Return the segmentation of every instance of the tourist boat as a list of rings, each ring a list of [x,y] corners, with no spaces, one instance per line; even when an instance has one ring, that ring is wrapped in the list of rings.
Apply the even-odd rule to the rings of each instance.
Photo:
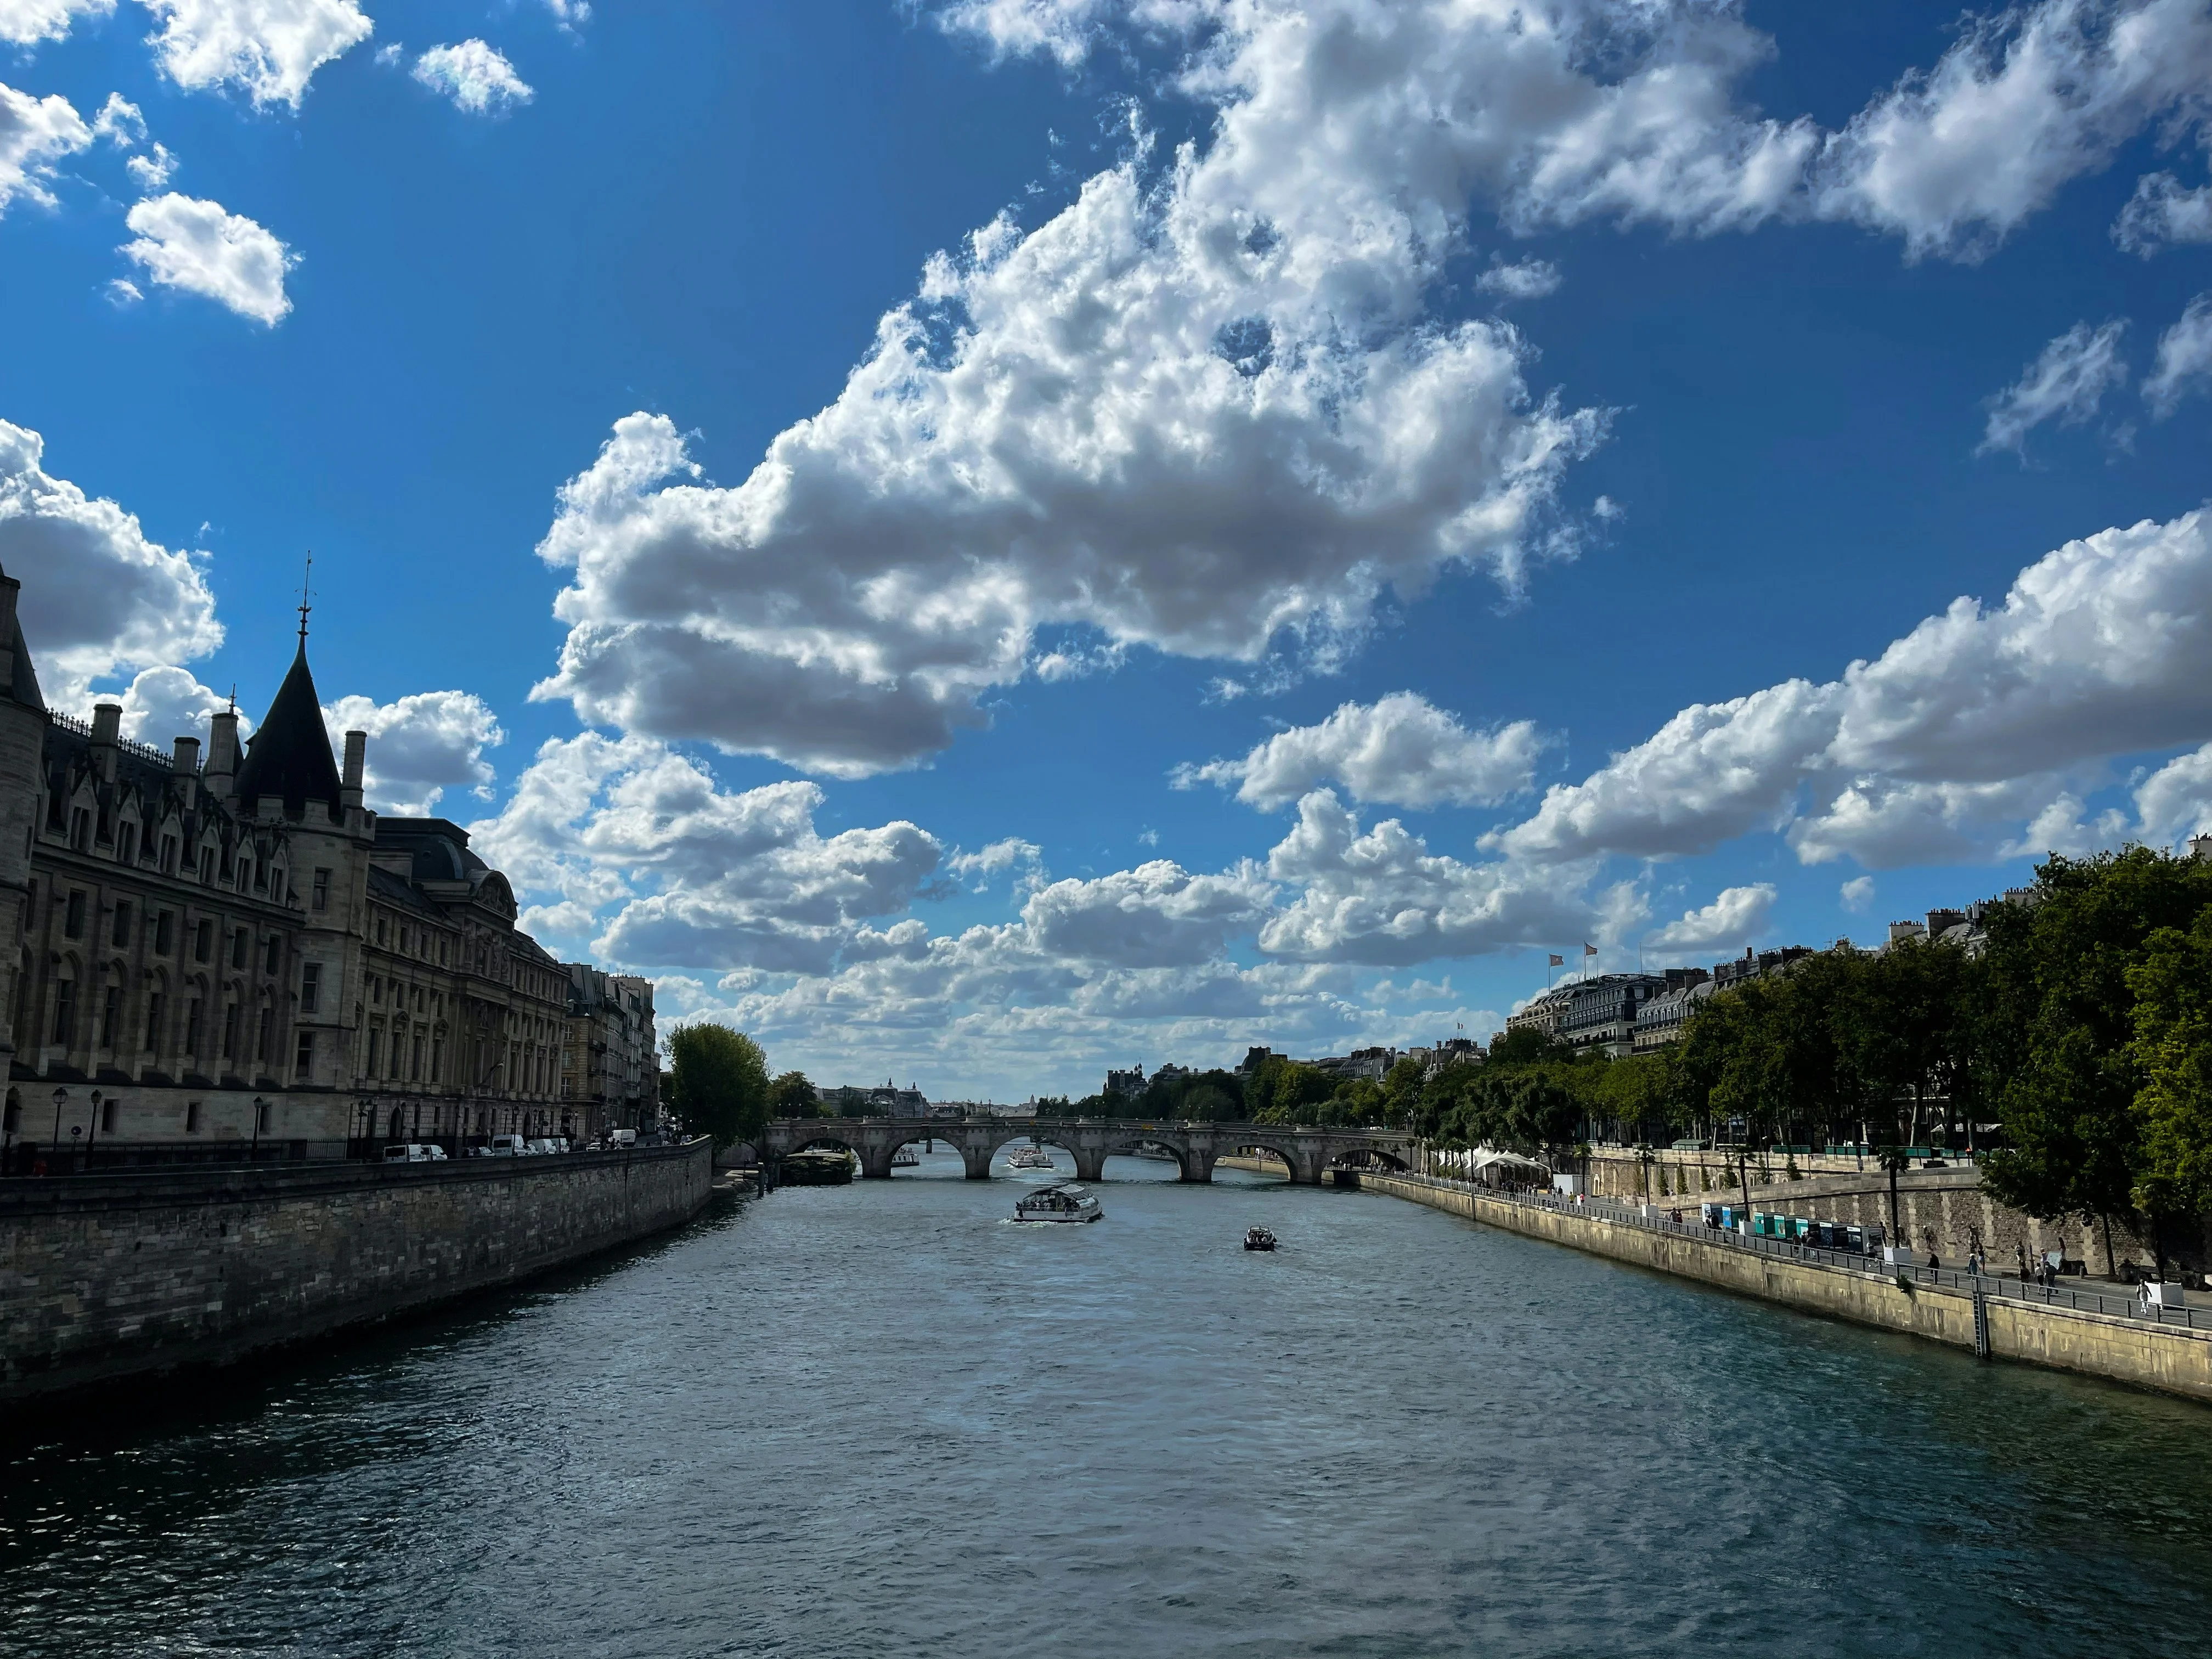
[[[1048,1153],[1036,1146],[1018,1147],[1008,1159],[1010,1168],[1018,1170],[1051,1170],[1056,1167]]]
[[[909,1144],[897,1148],[891,1157],[890,1167],[895,1170],[918,1168],[921,1161],[919,1156]]]
[[[1057,1222],[1089,1222],[1100,1218],[1103,1212],[1097,1197],[1086,1188],[1076,1182],[1064,1182],[1046,1184],[1024,1195],[1016,1205],[1015,1218],[1018,1221]]]
[[[1248,1230],[1243,1241],[1244,1250],[1271,1252],[1276,1249],[1278,1242],[1274,1235],[1267,1229],[1255,1226]]]

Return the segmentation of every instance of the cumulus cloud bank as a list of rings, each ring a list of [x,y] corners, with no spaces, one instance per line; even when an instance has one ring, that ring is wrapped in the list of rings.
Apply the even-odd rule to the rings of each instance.
[[[282,104],[297,110],[315,71],[372,34],[373,24],[353,0],[141,0],[161,26],[150,40],[161,69],[179,88],[210,91],[229,84],[244,91],[258,106]]]
[[[2148,521],[2069,543],[2022,571],[1999,606],[1962,598],[1835,682],[1790,681],[1723,703],[1692,705],[1579,783],[1551,787],[1530,818],[1486,837],[1485,844],[1514,859],[1573,860],[1611,854],[1659,859],[1700,853],[1755,828],[1786,829],[1800,858],[1812,863],[1847,855],[1875,866],[1990,855],[1993,825],[2035,817],[2063,788],[2067,771],[2203,738],[2212,728],[2212,685],[2199,667],[2212,646],[2212,516],[2201,510],[2163,524]]]
[[[105,15],[112,10],[113,0],[0,0],[0,40],[21,45],[65,39],[77,16]]]
[[[71,104],[58,95],[35,98],[0,84],[0,213],[19,197],[40,204],[51,204],[53,199],[47,186],[55,162],[91,144],[93,134]]]
[[[1340,783],[1358,800],[1424,809],[1443,804],[1492,805],[1528,789],[1546,740],[1533,722],[1522,720],[1486,731],[1469,731],[1453,715],[1410,691],[1389,695],[1370,705],[1346,702],[1319,725],[1278,732],[1242,758],[1179,768],[1173,777],[1179,788],[1203,782],[1237,786],[1237,799],[1266,811],[1286,805],[1327,781]]]
[[[471,692],[447,690],[407,695],[387,705],[358,695],[343,696],[322,710],[333,745],[342,751],[344,732],[359,729],[369,736],[363,787],[367,803],[373,810],[420,816],[433,811],[448,788],[466,788],[485,795],[495,775],[483,752],[506,738],[490,708]]]
[[[24,581],[20,615],[49,701],[58,707],[81,708],[88,702],[90,682],[118,673],[188,661],[214,651],[223,641],[212,594],[194,561],[147,538],[137,516],[44,471],[44,441],[40,434],[0,420],[0,567]]]

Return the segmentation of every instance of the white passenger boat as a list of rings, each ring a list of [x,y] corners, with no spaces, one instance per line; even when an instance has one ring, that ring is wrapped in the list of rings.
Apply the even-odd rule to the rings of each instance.
[[[1103,1213],[1098,1200],[1087,1188],[1071,1181],[1042,1185],[1023,1197],[1016,1205],[1015,1217],[1018,1221],[1057,1222],[1090,1222],[1099,1218]]]
[[[890,1160],[890,1167],[895,1170],[901,1169],[915,1169],[920,1166],[920,1157],[909,1144],[902,1146],[895,1151]]]
[[[1030,1146],[1017,1148],[1010,1157],[1008,1161],[1009,1168],[1018,1170],[1051,1170],[1056,1167],[1048,1153],[1040,1146]]]

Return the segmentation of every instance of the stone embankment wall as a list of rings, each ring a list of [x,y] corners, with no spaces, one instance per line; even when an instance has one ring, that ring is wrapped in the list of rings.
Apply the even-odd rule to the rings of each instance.
[[[1963,1292],[1919,1283],[1908,1292],[1894,1276],[1777,1256],[1608,1220],[1589,1213],[1517,1204],[1466,1190],[1362,1173],[1361,1189],[1402,1198],[1530,1237],[1831,1316],[1974,1349],[1973,1300]],[[1990,1355],[2052,1366],[2134,1383],[2212,1403],[2212,1334],[2117,1316],[1991,1297],[1985,1300]]]
[[[712,1192],[711,1146],[704,1140],[683,1147],[544,1158],[394,1165],[337,1164],[156,1171],[0,1182],[0,1406],[79,1386],[238,1359],[254,1352],[501,1285],[678,1224],[700,1212]]]
[[[1981,1190],[1978,1171],[1970,1164],[1952,1164],[1941,1170],[1913,1170],[1899,1176],[1900,1241],[1956,1267],[1977,1247],[1993,1267],[2014,1267],[2023,1252],[2030,1261],[2049,1250],[2083,1263],[2090,1277],[2114,1275],[2120,1262],[2152,1263],[2150,1244],[2115,1218],[2107,1255],[2104,1229],[2077,1218],[2048,1223],[1999,1204]],[[1801,1179],[1790,1179],[1787,1160],[1775,1160],[1763,1171],[1755,1162],[1748,1170],[1753,1207],[1817,1219],[1889,1226],[1887,1176],[1869,1160],[1863,1170],[1853,1158],[1820,1155],[1796,1161]],[[1632,1153],[1599,1151],[1589,1161],[1591,1194],[1669,1206],[1741,1202],[1736,1169],[1710,1154],[1661,1152],[1648,1167]],[[2176,1229],[2166,1243],[2169,1257],[2179,1250],[2193,1262],[2204,1260],[2203,1242],[2182,1238]]]

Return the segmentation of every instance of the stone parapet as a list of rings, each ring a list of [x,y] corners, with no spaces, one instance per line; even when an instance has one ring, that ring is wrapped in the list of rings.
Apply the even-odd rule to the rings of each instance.
[[[1887,1271],[1863,1271],[1702,1239],[1687,1233],[1640,1226],[1582,1211],[1511,1201],[1459,1185],[1362,1173],[1361,1189],[1401,1198],[1523,1235],[1829,1316],[1976,1351],[1975,1297],[1962,1291],[1923,1282],[1906,1285]],[[1988,1355],[2079,1371],[2212,1403],[2212,1332],[1995,1296],[1984,1297]]]
[[[0,1406],[87,1385],[234,1361],[256,1352],[506,1284],[678,1224],[698,1212],[712,1191],[711,1145],[702,1139],[678,1148],[411,1164],[315,1164],[150,1170],[0,1183]]]

